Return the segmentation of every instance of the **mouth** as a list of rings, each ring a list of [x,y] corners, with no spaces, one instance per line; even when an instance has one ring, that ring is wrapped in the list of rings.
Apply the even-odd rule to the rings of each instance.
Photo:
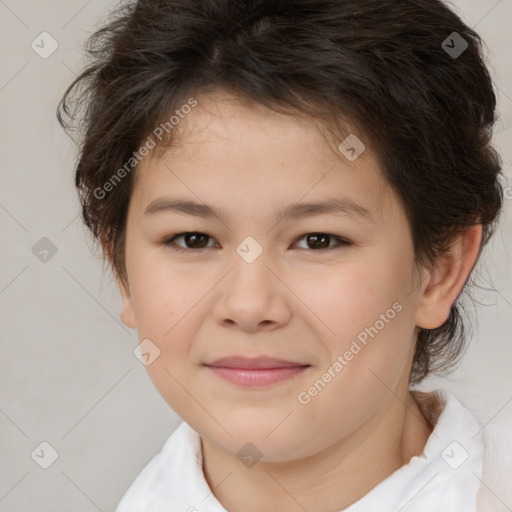
[[[220,359],[204,365],[221,378],[227,381],[244,387],[267,386],[292,378],[301,373],[312,365],[273,358],[263,357],[254,358],[234,357],[229,357]]]

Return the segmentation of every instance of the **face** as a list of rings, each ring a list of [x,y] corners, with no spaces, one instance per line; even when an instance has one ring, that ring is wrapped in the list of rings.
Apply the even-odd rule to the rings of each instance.
[[[179,125],[181,136],[162,156],[148,155],[139,165],[129,209],[126,237],[126,267],[129,285],[124,289],[123,322],[138,330],[139,340],[149,339],[153,361],[147,368],[150,378],[168,404],[204,438],[233,454],[250,441],[262,452],[264,461],[286,461],[315,454],[357,430],[391,401],[390,389],[408,385],[420,290],[414,278],[413,246],[406,216],[391,188],[384,180],[369,145],[354,161],[335,149],[307,117],[291,117],[257,106],[238,103],[234,98],[218,93],[198,98],[198,104]]]

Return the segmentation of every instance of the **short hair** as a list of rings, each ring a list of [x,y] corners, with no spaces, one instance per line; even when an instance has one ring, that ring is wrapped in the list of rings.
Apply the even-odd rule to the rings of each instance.
[[[90,37],[85,48],[92,61],[65,91],[57,110],[57,118],[68,134],[79,131],[79,156],[74,175],[81,203],[82,218],[95,240],[107,248],[114,275],[126,284],[125,241],[127,212],[137,166],[133,154],[158,126],[168,126],[159,145],[171,146],[177,131],[169,128],[169,115],[196,95],[221,90],[278,112],[305,114],[329,130],[340,143],[347,125],[375,150],[384,178],[396,193],[408,218],[416,265],[430,267],[450,246],[456,236],[476,224],[482,224],[483,235],[479,255],[495,229],[502,206],[503,190],[499,180],[502,160],[491,144],[496,102],[492,81],[484,61],[481,38],[440,0],[141,0],[124,4],[113,13],[110,21]],[[447,320],[436,329],[419,329],[409,382],[418,383],[430,373],[439,373],[456,364],[463,350],[468,333],[456,297]],[[113,174],[124,167],[123,177],[112,184]]]

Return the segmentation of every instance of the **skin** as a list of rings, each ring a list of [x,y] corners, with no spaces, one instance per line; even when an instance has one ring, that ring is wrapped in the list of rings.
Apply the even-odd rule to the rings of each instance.
[[[477,259],[481,240],[481,226],[475,226],[457,238],[451,249],[432,270],[415,271],[413,247],[407,218],[395,194],[381,175],[370,145],[353,163],[333,148],[310,119],[279,114],[219,92],[198,97],[198,104],[179,125],[180,137],[163,155],[150,154],[139,165],[129,208],[126,237],[126,283],[118,282],[123,299],[122,321],[159,347],[160,356],[146,368],[156,388],[174,410],[202,436],[203,472],[215,496],[228,511],[313,511],[339,510],[351,505],[415,455],[421,454],[432,429],[408,390],[415,338],[419,327],[431,329],[442,325]],[[221,379],[202,364],[230,355],[279,357],[311,366],[291,379],[263,388],[242,388]],[[371,326],[398,301],[402,308],[307,405],[298,402],[298,394],[314,384],[362,331]],[[275,209],[302,202],[318,201],[335,196],[349,198],[371,211],[371,219],[338,213],[280,221]],[[149,203],[164,196],[187,198],[223,211],[222,217],[201,218],[171,211],[143,215]],[[336,235],[352,242],[331,250],[319,249],[304,236],[313,233]],[[249,265],[235,250],[248,235],[254,238],[264,251]],[[206,234],[203,250],[181,237],[173,241],[187,252],[175,252],[166,240],[191,230]],[[236,453],[249,441],[263,454],[256,464],[249,468],[238,459]],[[325,245],[337,247],[336,238],[329,238]]]

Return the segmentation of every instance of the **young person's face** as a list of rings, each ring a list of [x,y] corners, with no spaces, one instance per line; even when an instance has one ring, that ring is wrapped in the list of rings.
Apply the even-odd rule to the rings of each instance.
[[[226,95],[199,96],[197,105],[179,125],[183,137],[161,157],[149,156],[140,163],[129,209],[126,238],[126,266],[129,283],[121,316],[125,324],[138,329],[139,340],[150,339],[161,353],[146,369],[159,392],[178,414],[206,439],[234,454],[250,441],[263,453],[263,461],[285,461],[315,454],[354,432],[378,416],[400,394],[406,393],[419,317],[419,299],[425,283],[415,279],[412,242],[407,220],[396,196],[380,174],[378,164],[368,145],[355,161],[334,152],[311,121],[269,111],[260,106],[244,106]],[[211,365],[221,357],[275,358],[302,365],[280,370],[254,370],[212,369]],[[366,216],[352,208],[280,218],[280,212],[334,199],[349,202],[369,211]],[[160,207],[170,200],[202,204],[192,210],[194,215]],[[206,204],[219,215],[202,215]],[[179,236],[187,231],[201,233],[196,238]],[[338,242],[336,236],[351,242],[347,245]]]

